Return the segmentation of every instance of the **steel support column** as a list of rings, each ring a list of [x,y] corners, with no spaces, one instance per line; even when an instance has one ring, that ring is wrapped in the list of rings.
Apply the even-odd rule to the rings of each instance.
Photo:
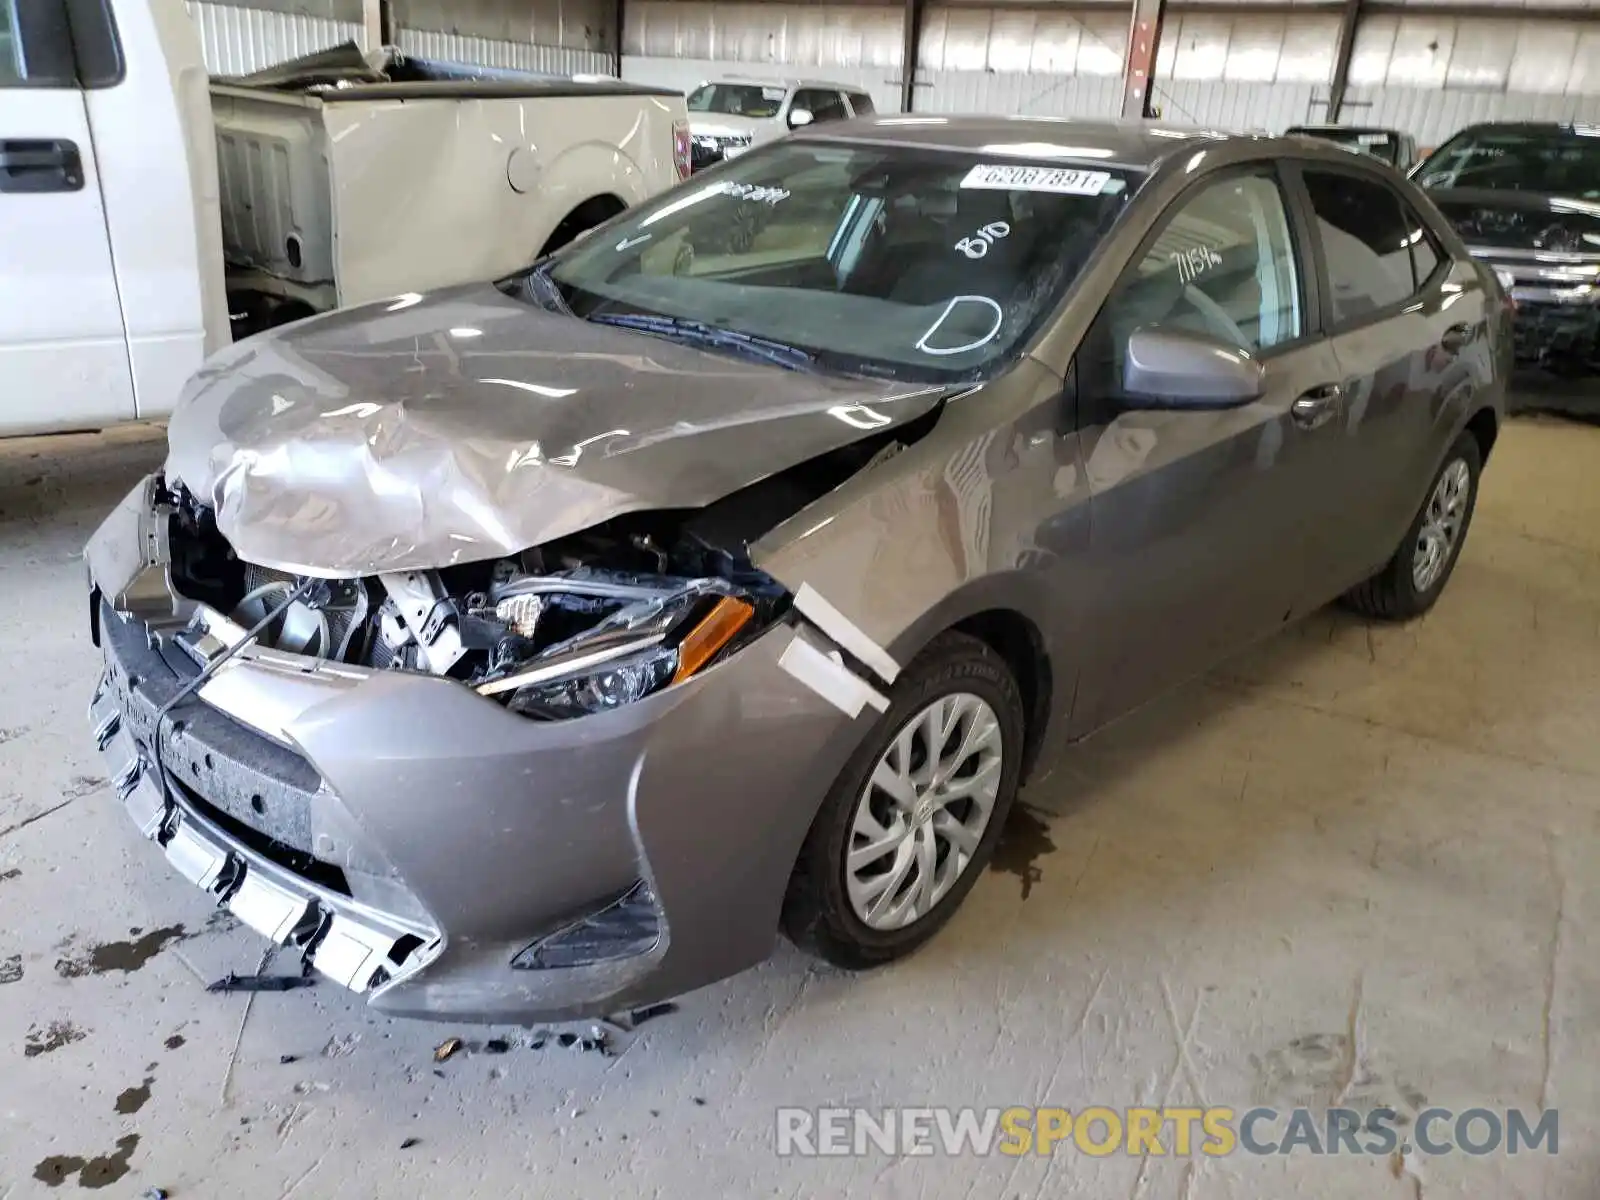
[[[1125,64],[1123,96],[1121,114],[1124,118],[1143,119],[1156,115],[1152,105],[1152,86],[1167,0],[1133,0],[1133,5]]]
[[[364,45],[369,52],[381,48],[384,44],[383,0],[362,0],[362,17]]]
[[[1361,0],[1345,0],[1338,37],[1333,76],[1331,82],[1326,117],[1327,123],[1334,124],[1339,122],[1344,104],[1355,41],[1361,15]]]
[[[622,67],[624,36],[624,25],[626,18],[627,0],[615,0],[614,7],[614,44],[613,49],[614,73],[619,80],[622,76]]]
[[[906,113],[913,112],[923,10],[923,0],[904,0],[902,56],[900,111]]]

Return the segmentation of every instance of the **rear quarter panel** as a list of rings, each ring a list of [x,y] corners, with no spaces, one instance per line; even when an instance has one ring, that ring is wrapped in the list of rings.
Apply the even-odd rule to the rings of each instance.
[[[460,99],[358,100],[327,104],[323,108],[333,201],[336,275],[341,305],[502,276],[531,263],[561,219],[588,198],[610,194],[632,206],[678,182],[673,157],[673,124],[685,119],[683,100],[653,95]]]

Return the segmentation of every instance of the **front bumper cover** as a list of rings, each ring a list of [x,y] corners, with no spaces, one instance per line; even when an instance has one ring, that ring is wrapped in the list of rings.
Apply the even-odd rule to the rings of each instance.
[[[449,679],[399,671],[329,670],[273,652],[242,652],[159,722],[155,716],[187,680],[176,634],[206,613],[172,589],[164,551],[164,517],[149,479],[129,496],[91,541],[88,552],[94,621],[107,668],[90,717],[116,786],[139,830],[160,843],[173,866],[264,935],[302,948],[309,966],[367,995],[372,1007],[396,1014],[470,1020],[561,1020],[613,1012],[681,994],[755,964],[771,953],[790,870],[821,799],[875,715],[869,706],[849,715],[792,667],[795,659],[818,660],[836,648],[810,626],[778,625],[729,660],[686,682],[617,711],[549,724],[522,718]],[[659,933],[648,950],[622,958],[542,969],[512,967],[527,948],[642,885],[654,904]]]

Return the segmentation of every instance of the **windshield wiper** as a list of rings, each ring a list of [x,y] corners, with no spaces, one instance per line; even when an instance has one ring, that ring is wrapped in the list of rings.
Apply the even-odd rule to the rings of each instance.
[[[743,353],[794,370],[812,368],[815,364],[815,355],[789,344],[694,320],[639,313],[589,314],[588,319],[591,323],[605,324],[678,339],[705,346],[738,350]]]
[[[560,286],[549,273],[549,264],[545,262],[535,266],[526,276],[529,291],[546,306],[561,314],[569,316],[573,315]]]

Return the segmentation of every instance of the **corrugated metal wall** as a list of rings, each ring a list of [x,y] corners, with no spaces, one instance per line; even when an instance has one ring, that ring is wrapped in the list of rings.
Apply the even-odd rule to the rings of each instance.
[[[612,8],[607,0],[541,0],[539,4],[456,4],[433,0],[431,8],[414,3],[397,11],[400,49],[417,56],[556,74],[610,74],[614,68],[609,28],[592,24]],[[355,19],[189,0],[188,9],[200,32],[208,69],[217,74],[241,74],[353,39],[365,48],[363,26]],[[323,0],[317,7],[327,13],[359,12],[359,0]],[[504,36],[512,27],[526,30],[527,37]],[[434,20],[453,22],[436,27],[425,23]]]
[[[1429,144],[1471,120],[1511,117],[1600,119],[1600,25],[1571,19],[1573,7],[1600,7],[1600,0],[1537,0],[1508,9],[1508,17],[1465,19],[1430,15],[1423,0],[1416,15],[1367,17],[1357,38],[1345,119],[1399,125]],[[682,2],[678,0],[630,0],[624,36],[624,77],[686,89],[707,78],[730,73],[765,78],[812,74],[870,88],[881,108],[898,109],[901,11],[897,6]],[[1027,8],[929,7],[920,44],[915,107],[920,111],[1021,113],[1033,115],[1110,116],[1117,112],[1128,22],[1124,14],[1040,4]],[[1303,10],[1276,14],[1174,13],[1167,22],[1156,71],[1156,103],[1169,120],[1209,126],[1278,130],[1292,123],[1323,120],[1340,24],[1336,12]]]
[[[469,39],[474,46],[518,44],[606,52],[614,46],[615,5],[612,0],[394,0],[393,10],[397,29],[453,34]]]
[[[1600,121],[1600,23],[1573,19],[1573,7],[1600,9],[1600,0],[1527,0],[1504,18],[1435,16],[1420,2],[1416,14],[1364,18],[1353,54],[1345,120],[1400,126],[1431,145],[1468,122],[1511,117]],[[623,77],[686,91],[705,79],[734,73],[757,78],[812,77],[865,88],[886,112],[900,107],[902,9],[896,4],[790,4],[767,0],[724,3],[701,0],[629,0],[623,47]],[[1076,11],[1063,4],[989,10],[931,6],[925,17],[917,71],[916,109],[1108,117],[1117,111],[1128,21],[1118,12]],[[1168,20],[1156,70],[1155,100],[1168,120],[1217,127],[1271,129],[1324,116],[1339,19],[1326,11],[1227,14],[1178,12]],[[397,9],[402,49],[426,56],[552,73],[610,73],[613,0],[403,0]],[[307,11],[283,12],[292,0],[252,0],[274,10],[192,1],[210,65],[215,72],[242,72],[361,35],[358,0],[293,0]]]
[[[623,78],[688,91],[704,80],[732,74],[761,79],[814,78],[867,89],[880,109],[898,111],[903,13],[900,7],[862,4],[789,6],[772,3],[707,3],[672,0],[629,0],[623,43]]]
[[[514,41],[402,28],[399,32],[399,46],[404,53],[418,57],[550,74],[612,74],[614,69],[613,57],[608,53],[562,46],[540,45]]]
[[[352,40],[365,42],[360,23],[323,17],[209,3],[204,0],[189,0],[188,9],[200,32],[207,68],[214,74],[244,74],[291,58]]]

